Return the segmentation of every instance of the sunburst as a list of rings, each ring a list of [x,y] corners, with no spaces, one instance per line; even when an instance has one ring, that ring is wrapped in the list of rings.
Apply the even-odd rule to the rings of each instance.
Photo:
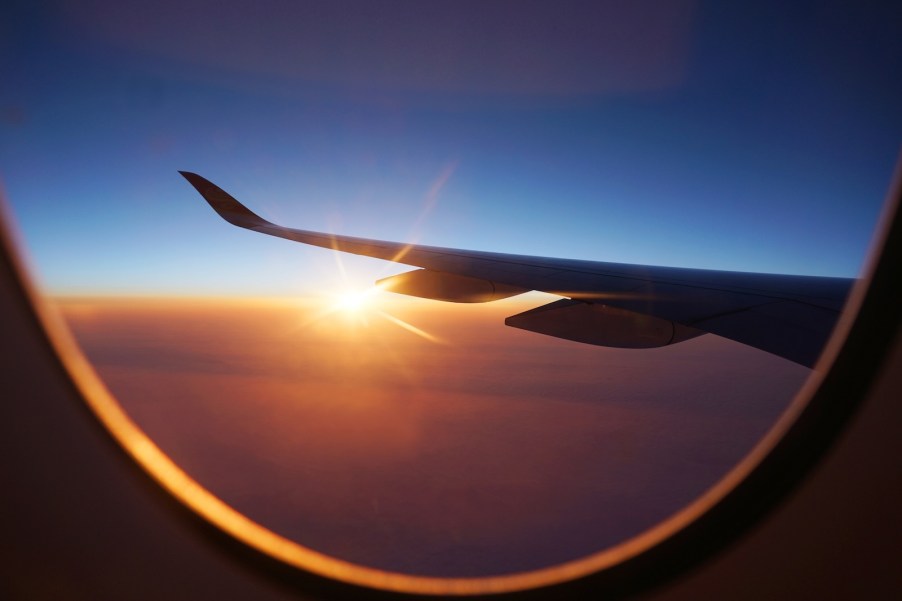
[[[379,317],[406,331],[418,336],[433,343],[444,344],[444,340],[386,311],[379,299],[386,292],[383,286],[375,285],[365,288],[356,288],[352,286],[340,254],[336,252],[336,261],[338,265],[338,272],[341,276],[343,282],[338,291],[323,294],[323,302],[322,307],[307,323],[318,321],[328,316],[340,314],[346,317],[345,325],[368,327],[370,317]]]

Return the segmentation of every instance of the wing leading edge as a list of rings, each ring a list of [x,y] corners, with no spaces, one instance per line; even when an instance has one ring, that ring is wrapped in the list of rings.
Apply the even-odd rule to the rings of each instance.
[[[515,255],[390,242],[283,227],[261,218],[213,183],[196,174],[180,171],[221,217],[235,226],[307,244],[396,262],[422,268],[383,280],[382,284],[394,292],[456,302],[485,302],[535,289],[568,298],[506,319],[508,325],[572,340],[608,346],[643,348],[676,343],[708,332],[764,350],[812,368],[838,319],[854,279],[754,273],[649,266]]]

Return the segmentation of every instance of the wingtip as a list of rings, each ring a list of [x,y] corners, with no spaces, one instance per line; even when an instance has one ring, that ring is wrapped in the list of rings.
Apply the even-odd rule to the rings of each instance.
[[[184,177],[222,218],[236,226],[243,227],[251,227],[257,225],[272,225],[254,213],[222,189],[205,178],[193,172],[179,170],[178,172]]]
[[[193,172],[182,170],[178,170],[178,173],[184,177],[187,181],[197,188],[199,183],[206,186],[211,186],[215,187],[215,185],[211,182],[205,178]],[[199,188],[198,190],[202,195],[203,193]]]

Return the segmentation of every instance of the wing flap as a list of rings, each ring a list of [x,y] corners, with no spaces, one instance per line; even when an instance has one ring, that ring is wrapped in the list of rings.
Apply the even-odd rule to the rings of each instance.
[[[653,348],[675,344],[706,333],[674,322],[605,305],[563,299],[507,318],[504,323],[509,326],[574,341],[601,346],[638,349]]]
[[[477,303],[488,302],[513,296],[529,291],[525,289],[476,278],[424,269],[419,269],[379,280],[375,283],[381,288],[391,292],[435,300],[463,303]]]

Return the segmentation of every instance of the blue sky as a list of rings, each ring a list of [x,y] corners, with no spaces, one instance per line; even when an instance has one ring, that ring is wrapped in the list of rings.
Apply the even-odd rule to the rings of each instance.
[[[888,2],[859,7],[833,2],[760,2],[744,7],[689,2],[577,3],[458,3],[254,3],[253,9],[234,3],[31,3],[13,3],[0,18],[4,86],[0,93],[0,177],[34,264],[48,291],[63,294],[295,295],[311,293],[336,281],[335,259],[330,253],[239,230],[218,219],[176,171],[200,172],[272,221],[291,226],[435,245],[596,260],[757,271],[852,276],[860,268],[898,156],[902,130],[902,10]],[[357,286],[402,269],[366,259],[345,260]]]

